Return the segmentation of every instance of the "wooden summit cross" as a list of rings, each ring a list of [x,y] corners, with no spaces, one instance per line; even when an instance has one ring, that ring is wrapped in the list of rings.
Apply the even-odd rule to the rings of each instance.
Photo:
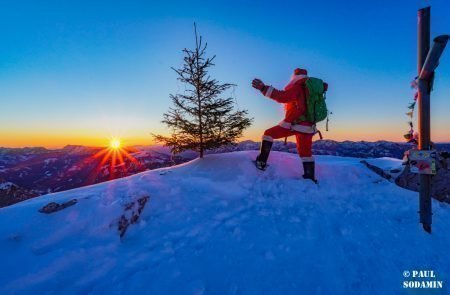
[[[418,99],[419,139],[418,154],[426,159],[435,157],[436,153],[432,150],[430,132],[430,94],[433,86],[434,72],[439,64],[439,60],[449,39],[449,35],[440,35],[434,39],[433,46],[430,51],[430,7],[426,7],[418,10]],[[431,180],[433,172],[432,169],[425,172],[420,172],[420,187],[419,191],[420,207],[420,223],[422,223],[424,230],[431,234],[432,215],[431,198]]]

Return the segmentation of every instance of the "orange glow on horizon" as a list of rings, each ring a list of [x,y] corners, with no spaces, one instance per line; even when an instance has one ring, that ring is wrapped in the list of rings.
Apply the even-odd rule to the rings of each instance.
[[[67,145],[78,145],[94,147],[111,147],[116,146],[117,149],[127,146],[146,145],[153,145],[157,144],[149,133],[145,132],[132,137],[124,137],[118,138],[113,142],[114,137],[99,136],[96,131],[94,134],[87,132],[82,132],[47,133],[34,131],[24,132],[26,131],[18,132],[0,130],[0,147],[20,148],[25,147],[43,147],[53,149],[61,148]],[[363,127],[356,126],[342,125],[337,122],[330,126],[330,131],[326,132],[322,126],[319,126],[325,139],[340,141],[350,140],[351,141],[374,141],[383,140],[397,142],[404,142],[403,135],[407,129],[407,125],[394,128],[388,128],[391,126],[367,126]],[[255,126],[245,132],[240,141],[247,140],[260,141],[262,135],[265,129],[272,126]],[[432,135],[433,142],[450,142],[450,135],[447,129],[437,126]],[[319,140],[318,135],[313,140]],[[164,134],[168,132],[160,132],[160,134]],[[293,137],[288,139],[294,141]]]

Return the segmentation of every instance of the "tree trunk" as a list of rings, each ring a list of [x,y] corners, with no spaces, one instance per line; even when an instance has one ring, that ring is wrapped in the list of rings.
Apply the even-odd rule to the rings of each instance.
[[[199,148],[200,158],[203,158],[204,151],[203,138],[203,131],[202,112],[201,103],[200,82],[200,77],[198,73],[199,71],[199,57],[200,51],[197,32],[196,28],[196,24],[194,23],[195,36],[196,40],[196,57],[197,75],[196,88],[198,103],[198,108],[199,126],[200,140],[200,144]]]

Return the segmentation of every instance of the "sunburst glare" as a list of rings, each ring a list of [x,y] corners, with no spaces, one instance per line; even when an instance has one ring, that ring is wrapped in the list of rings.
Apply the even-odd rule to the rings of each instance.
[[[122,144],[120,139],[116,138],[112,138],[114,139],[111,139],[109,146],[110,148],[115,150],[120,149]]]

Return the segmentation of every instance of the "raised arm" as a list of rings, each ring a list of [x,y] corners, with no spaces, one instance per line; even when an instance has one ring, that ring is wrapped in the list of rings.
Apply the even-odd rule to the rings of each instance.
[[[263,95],[276,101],[280,103],[287,103],[296,100],[297,96],[298,88],[294,87],[291,88],[287,90],[278,90],[271,86],[268,86],[263,83],[260,79],[254,79],[252,82],[252,86],[257,89],[261,91]]]

